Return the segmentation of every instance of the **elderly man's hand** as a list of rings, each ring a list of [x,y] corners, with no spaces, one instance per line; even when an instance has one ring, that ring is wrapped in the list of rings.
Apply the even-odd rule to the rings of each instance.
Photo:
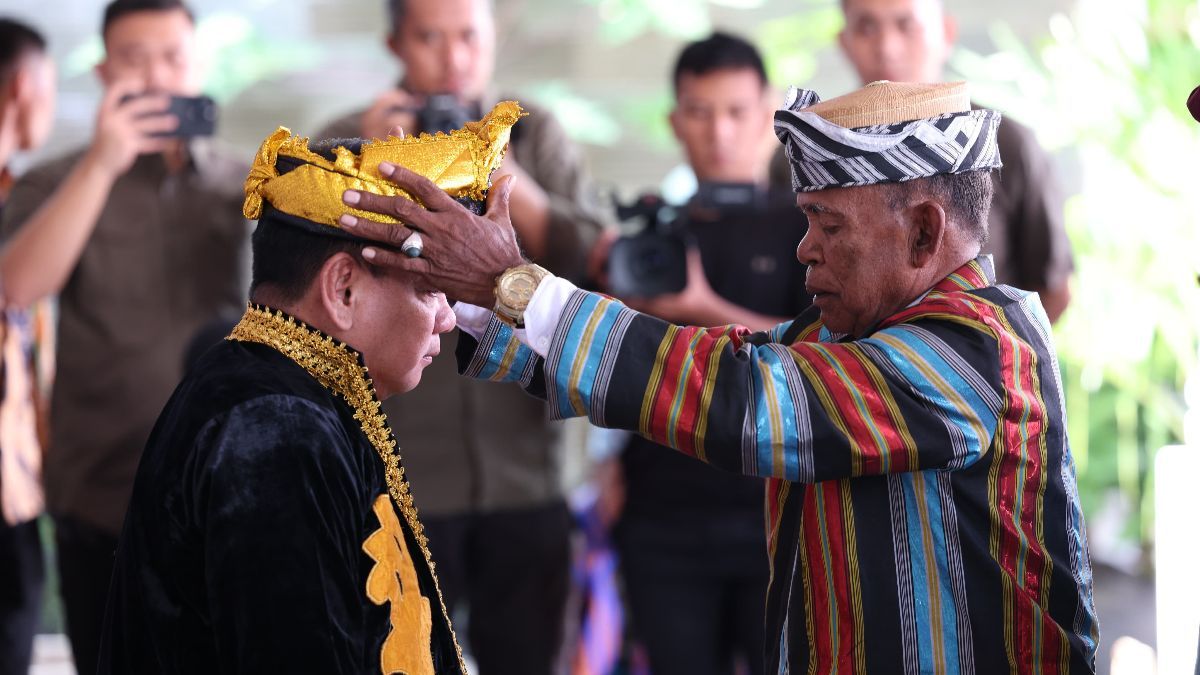
[[[512,176],[503,176],[489,191],[485,216],[478,216],[457,202],[426,178],[403,167],[382,163],[379,168],[382,174],[415,198],[418,203],[400,196],[388,197],[350,189],[343,194],[344,202],[359,209],[390,216],[400,220],[404,225],[383,224],[346,214],[339,221],[347,232],[379,243],[387,248],[367,247],[362,255],[374,264],[420,274],[435,288],[449,297],[483,307],[494,305],[493,289],[495,280],[504,270],[524,263],[509,217],[509,198],[513,183]],[[420,233],[423,240],[423,252],[420,258],[410,258],[399,252],[402,242],[415,231]]]

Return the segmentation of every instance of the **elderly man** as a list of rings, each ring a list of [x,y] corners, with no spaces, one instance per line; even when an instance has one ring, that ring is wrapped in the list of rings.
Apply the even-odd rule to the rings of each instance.
[[[989,218],[990,235],[983,251],[993,256],[998,282],[1037,292],[1051,322],[1057,321],[1070,302],[1070,278],[1074,267],[1072,251],[1064,223],[1063,199],[1050,156],[1038,143],[1032,130],[1007,117],[997,130],[997,142],[1005,164],[1002,180],[995,180],[993,205]],[[958,34],[954,18],[946,12],[944,0],[840,0],[846,24],[839,35],[839,46],[864,83],[880,80],[912,82],[940,82]]]
[[[1047,318],[1036,295],[993,283],[989,258],[979,257],[991,195],[990,171],[1001,165],[996,143],[997,112],[971,109],[965,85],[879,83],[822,104],[812,91],[795,92],[775,121],[810,228],[797,250],[815,306],[797,319],[761,334],[735,327],[691,328],[669,325],[549,275],[521,259],[502,208],[476,218],[399,168],[383,171],[431,207],[426,213],[403,201],[349,191],[344,201],[369,211],[392,214],[424,233],[424,259],[401,259],[381,249],[364,249],[364,258],[421,273],[449,294],[478,307],[457,306],[460,329],[472,336],[459,343],[460,364],[467,376],[518,383],[547,399],[552,416],[588,415],[595,424],[630,429],[694,457],[736,472],[769,477],[766,526],[773,573],[767,600],[766,668],[771,672],[1093,672],[1097,636],[1089,559],[1064,422],[1062,392]],[[342,218],[352,232],[385,241],[407,235],[407,228],[384,229],[351,214]]]

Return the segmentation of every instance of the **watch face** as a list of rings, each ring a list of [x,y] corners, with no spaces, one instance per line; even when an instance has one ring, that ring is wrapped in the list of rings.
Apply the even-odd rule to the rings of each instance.
[[[500,298],[503,304],[515,310],[523,310],[528,304],[537,287],[539,279],[530,271],[517,269],[504,276],[500,279]]]

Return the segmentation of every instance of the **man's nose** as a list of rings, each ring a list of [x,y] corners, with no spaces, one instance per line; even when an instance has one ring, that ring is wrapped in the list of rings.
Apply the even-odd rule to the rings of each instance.
[[[455,74],[463,72],[468,69],[471,56],[470,48],[463,40],[448,40],[443,55],[443,64],[446,72],[450,74]]]
[[[885,63],[891,62],[900,58],[904,47],[902,35],[898,29],[890,26],[885,26],[880,29],[877,45],[877,53],[880,60]]]
[[[810,232],[803,237],[796,250],[796,258],[800,263],[810,267],[819,263],[817,247]]]
[[[435,332],[440,334],[448,332],[454,329],[456,325],[456,317],[445,296],[441,294],[440,299],[440,304],[438,308],[438,314],[435,323]]]

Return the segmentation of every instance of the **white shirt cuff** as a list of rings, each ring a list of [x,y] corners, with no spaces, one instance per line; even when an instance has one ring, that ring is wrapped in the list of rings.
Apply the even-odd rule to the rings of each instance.
[[[478,341],[484,333],[493,315],[492,310],[480,307],[463,302],[456,302],[453,307],[456,318],[457,328],[470,335]]]
[[[539,283],[524,314],[525,328],[514,331],[517,339],[543,357],[547,355],[562,312],[571,295],[577,288],[572,282],[554,276],[548,276]],[[493,310],[457,301],[453,307],[459,329],[478,340],[483,336],[493,316]]]
[[[542,280],[535,291],[524,313],[525,331],[523,342],[537,353],[544,358],[548,355],[552,341],[562,313],[570,297],[578,288],[567,279],[551,276]]]

